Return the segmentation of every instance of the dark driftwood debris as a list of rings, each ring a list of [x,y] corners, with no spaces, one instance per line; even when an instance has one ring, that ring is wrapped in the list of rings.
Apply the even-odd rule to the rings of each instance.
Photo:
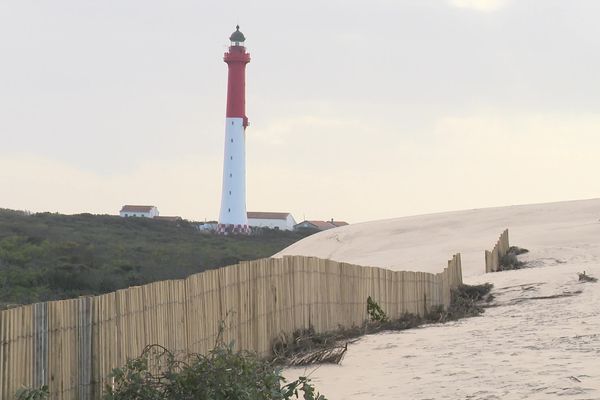
[[[348,342],[344,345],[336,346],[331,348],[321,349],[311,351],[295,355],[288,360],[288,364],[292,366],[297,366],[313,364],[320,364],[325,363],[340,364],[347,350]]]
[[[589,275],[587,275],[585,271],[582,273],[578,273],[579,279],[579,281],[586,282],[597,282],[598,280],[598,279]]]

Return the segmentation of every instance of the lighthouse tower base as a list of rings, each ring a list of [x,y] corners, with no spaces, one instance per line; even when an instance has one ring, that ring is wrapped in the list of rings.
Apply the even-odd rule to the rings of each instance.
[[[240,234],[247,235],[251,233],[251,229],[248,225],[244,225],[222,224],[218,224],[217,231],[218,234],[225,235],[229,235]]]

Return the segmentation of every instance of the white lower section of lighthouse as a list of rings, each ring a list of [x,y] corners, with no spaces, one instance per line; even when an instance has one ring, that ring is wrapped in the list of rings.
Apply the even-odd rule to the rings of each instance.
[[[223,233],[245,233],[249,232],[248,222],[246,208],[246,189],[245,158],[245,131],[243,118],[226,118],[226,126],[223,173],[222,192],[220,215],[219,220],[219,230]]]

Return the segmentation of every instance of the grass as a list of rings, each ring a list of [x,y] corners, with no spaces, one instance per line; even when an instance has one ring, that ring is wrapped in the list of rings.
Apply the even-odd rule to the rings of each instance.
[[[250,260],[268,257],[306,236],[300,233],[264,230],[261,235],[249,236],[220,236],[198,232],[194,223],[185,220],[176,222],[92,214],[66,215],[47,213],[30,214],[18,211],[0,209],[0,309],[8,305],[77,297],[83,295],[94,295],[160,280],[182,278],[205,270],[233,264],[241,260]]]

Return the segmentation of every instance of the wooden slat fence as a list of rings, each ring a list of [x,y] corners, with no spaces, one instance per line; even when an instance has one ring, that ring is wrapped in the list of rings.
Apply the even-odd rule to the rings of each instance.
[[[500,268],[500,262],[503,256],[506,255],[510,246],[509,241],[509,234],[507,228],[500,236],[492,251],[485,251],[485,263],[486,273],[493,272],[497,272]]]
[[[379,303],[389,316],[397,317],[406,312],[421,315],[434,305],[449,306],[451,289],[462,283],[461,258],[457,253],[441,273],[402,272],[373,267],[366,267],[309,257],[294,256],[256,260],[193,275],[183,280],[162,281],[97,296],[28,305],[0,312],[0,399],[12,400],[19,387],[37,387],[48,384],[52,399],[100,399],[112,368],[124,365],[127,359],[139,356],[147,344],[159,344],[178,352],[207,353],[215,344],[220,321],[225,321],[224,340],[235,341],[236,348],[254,351],[263,356],[270,355],[273,340],[283,332],[290,333],[297,329],[313,327],[318,333],[361,324],[367,317],[366,300],[369,295]]]

